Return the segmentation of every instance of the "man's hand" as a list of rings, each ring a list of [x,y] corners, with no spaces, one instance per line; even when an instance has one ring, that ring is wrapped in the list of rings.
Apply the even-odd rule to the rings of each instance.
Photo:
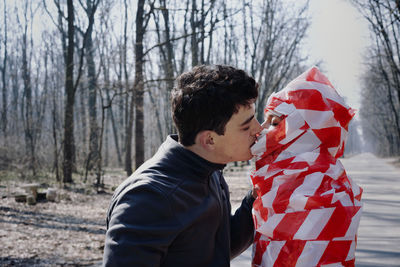
[[[257,184],[254,188],[253,186],[252,192],[252,195],[254,199],[256,199],[258,195],[259,188]]]

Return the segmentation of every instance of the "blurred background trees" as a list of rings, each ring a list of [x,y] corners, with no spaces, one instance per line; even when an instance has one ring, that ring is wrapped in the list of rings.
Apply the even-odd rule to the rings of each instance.
[[[362,105],[360,111],[365,146],[371,151],[383,156],[396,156],[400,155],[400,46],[399,42],[400,34],[400,1],[396,0],[352,0],[352,3],[358,8],[370,25],[372,43],[373,43],[365,57],[365,73],[362,79],[361,101]]]
[[[73,182],[73,172],[87,178],[91,174],[99,186],[104,167],[122,167],[128,174],[153,154],[168,134],[174,132],[170,109],[170,93],[179,74],[199,64],[228,64],[246,70],[261,84],[257,115],[261,122],[264,104],[270,94],[279,89],[310,66],[302,47],[310,22],[308,15],[308,1],[188,0],[79,0],[5,1],[0,2],[0,63],[1,85],[0,104],[0,168],[18,169],[27,176],[36,176],[41,171],[54,173],[56,179],[66,183]],[[371,24],[376,45],[371,48],[363,86],[361,116],[365,142],[381,155],[398,155],[400,139],[399,116],[399,5],[398,1],[371,1],[354,1]],[[361,141],[359,128],[355,127],[353,141]]]

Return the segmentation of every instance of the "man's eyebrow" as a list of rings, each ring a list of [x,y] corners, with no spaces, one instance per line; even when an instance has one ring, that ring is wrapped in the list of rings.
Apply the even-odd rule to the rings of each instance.
[[[240,126],[243,126],[249,123],[254,117],[254,115],[252,115],[252,116],[247,119],[247,120],[240,124]]]

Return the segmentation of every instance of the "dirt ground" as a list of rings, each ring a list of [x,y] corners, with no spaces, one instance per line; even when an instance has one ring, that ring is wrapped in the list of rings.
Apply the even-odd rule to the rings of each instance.
[[[38,202],[35,206],[16,202],[12,195],[14,190],[18,188],[20,183],[0,181],[0,266],[101,266],[104,244],[106,211],[112,195],[112,187],[120,183],[124,178],[124,174],[120,172],[105,175],[106,190],[98,194],[93,188],[88,188],[82,185],[75,184],[68,189],[59,189],[57,202]],[[251,166],[237,167],[227,166],[225,170],[225,177],[229,185],[231,193],[231,201],[233,209],[239,205],[243,197],[250,188],[249,175]],[[359,171],[351,172],[351,167],[358,164],[351,164],[345,168],[357,179],[365,178],[363,173],[357,178]],[[387,160],[390,165],[400,166],[400,159]],[[365,198],[368,205],[368,190],[371,186],[365,184]],[[246,254],[243,266],[247,266],[250,256]],[[360,248],[363,248],[363,239],[360,235]],[[358,157],[354,162],[358,163],[362,161]],[[366,228],[366,232],[376,232]],[[368,257],[360,257],[361,261]],[[378,161],[373,157],[372,162]],[[388,195],[382,193],[381,197]]]
[[[79,192],[75,192],[71,190],[62,190],[63,199],[58,202],[39,202],[35,205],[29,205],[25,203],[17,203],[13,198],[9,197],[1,199],[0,214],[0,240],[2,247],[0,254],[0,266],[90,266],[101,260],[104,240],[106,207],[111,194],[107,193],[100,194]]]
[[[59,189],[57,202],[40,201],[33,205],[16,202],[13,196],[13,191],[21,184],[17,183],[11,184],[0,181],[0,266],[97,266],[101,264],[104,245],[106,212],[112,195],[112,187],[118,184],[124,179],[123,174],[117,175],[105,176],[106,189],[100,193],[76,184],[68,189]],[[230,167],[226,169],[225,176],[230,187],[231,195],[231,202],[233,207],[237,206],[250,187],[248,179],[248,168]]]

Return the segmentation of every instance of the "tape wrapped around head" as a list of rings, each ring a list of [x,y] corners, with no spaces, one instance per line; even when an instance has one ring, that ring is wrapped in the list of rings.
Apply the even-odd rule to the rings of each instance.
[[[260,136],[259,140],[265,138],[269,140],[262,143],[269,144],[274,148],[267,146],[261,154],[260,144],[256,144],[252,154],[260,158],[266,153],[276,152],[276,148],[286,146],[290,142],[295,142],[299,136],[303,135],[309,143],[305,144],[303,139],[298,142],[288,149],[294,153],[304,153],[306,148],[309,151],[318,148],[322,151],[327,152],[336,158],[342,156],[345,143],[347,138],[348,126],[355,113],[354,110],[347,106],[343,98],[339,95],[326,77],[315,67],[313,67],[288,84],[284,89],[271,95],[268,100],[265,110],[278,116],[283,116],[282,126],[274,129],[266,134]]]
[[[327,264],[336,264],[342,266],[354,266],[356,235],[361,215],[361,198],[362,190],[348,177],[342,165],[338,159],[343,153],[347,136],[349,123],[354,115],[354,110],[348,107],[329,81],[317,68],[313,67],[288,84],[285,88],[269,97],[265,110],[283,119],[277,125],[262,131],[257,142],[252,148],[252,152],[256,159],[256,167],[251,177],[253,185],[259,189],[253,207],[253,215],[256,232],[254,240],[252,266],[319,266]]]

